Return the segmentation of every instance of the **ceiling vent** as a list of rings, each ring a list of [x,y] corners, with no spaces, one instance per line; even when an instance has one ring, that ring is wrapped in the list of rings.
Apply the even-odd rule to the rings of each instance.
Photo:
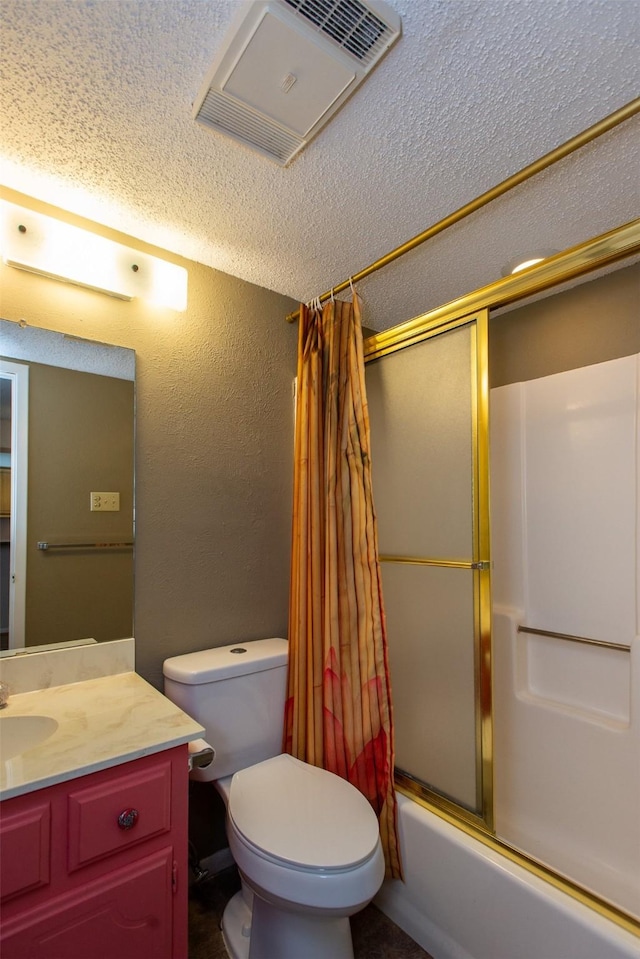
[[[197,122],[229,136],[285,166],[301,151],[337,111],[400,36],[401,20],[391,8],[377,0],[261,0],[243,6],[242,15],[236,20],[195,101],[193,114]]]

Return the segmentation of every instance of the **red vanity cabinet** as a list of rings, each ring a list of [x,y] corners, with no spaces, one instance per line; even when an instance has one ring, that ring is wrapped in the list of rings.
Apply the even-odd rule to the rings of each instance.
[[[187,906],[188,746],[182,745],[148,756],[0,802],[0,956],[7,959],[187,959]]]

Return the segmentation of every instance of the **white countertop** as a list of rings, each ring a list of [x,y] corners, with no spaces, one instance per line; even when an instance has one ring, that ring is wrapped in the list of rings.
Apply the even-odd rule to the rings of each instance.
[[[9,704],[0,712],[0,735],[2,735],[2,721],[5,716],[47,716],[58,721],[58,728],[47,740],[0,765],[0,799],[6,799],[129,761],[198,739],[202,736],[203,728],[134,671],[9,696]]]

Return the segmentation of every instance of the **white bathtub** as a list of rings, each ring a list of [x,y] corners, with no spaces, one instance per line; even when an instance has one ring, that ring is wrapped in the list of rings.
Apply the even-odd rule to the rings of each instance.
[[[399,794],[399,822],[405,881],[387,881],[374,901],[378,907],[436,959],[640,959],[640,939],[472,838],[413,801]]]

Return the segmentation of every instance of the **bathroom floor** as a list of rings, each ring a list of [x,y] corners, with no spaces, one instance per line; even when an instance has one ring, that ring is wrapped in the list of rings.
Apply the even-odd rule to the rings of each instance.
[[[189,898],[189,959],[228,959],[219,927],[224,907],[233,894],[241,887],[235,867],[231,867],[212,878],[191,887]],[[355,959],[433,959],[423,949],[372,904],[351,919]]]

